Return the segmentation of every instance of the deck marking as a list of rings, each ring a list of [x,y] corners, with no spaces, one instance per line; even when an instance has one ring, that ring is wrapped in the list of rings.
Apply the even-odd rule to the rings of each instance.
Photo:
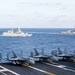
[[[55,74],[42,70],[31,66],[27,66],[29,67],[36,70],[44,73],[47,74],[51,75],[55,75]]]
[[[75,70],[69,69],[67,69],[70,67],[64,65],[55,65],[44,62],[42,63],[49,65],[60,68],[64,70],[71,71],[71,72],[75,72]],[[68,67],[68,68],[65,68],[67,67]]]
[[[26,66],[26,67],[30,65],[28,64],[21,64],[22,66]]]
[[[6,72],[10,72],[16,75],[21,75],[17,73],[4,67],[2,66],[0,66],[2,69],[0,71],[2,73],[8,71]],[[7,75],[6,73],[5,75]]]
[[[6,74],[2,72],[0,72],[4,75],[8,75]]]
[[[51,64],[57,65],[59,63],[57,63],[50,61]]]
[[[44,73],[50,75],[56,75],[50,72],[45,71],[32,66],[28,66],[28,67],[33,69]],[[24,67],[24,64],[23,65]]]
[[[65,66],[68,67],[75,70],[75,68],[69,66]]]

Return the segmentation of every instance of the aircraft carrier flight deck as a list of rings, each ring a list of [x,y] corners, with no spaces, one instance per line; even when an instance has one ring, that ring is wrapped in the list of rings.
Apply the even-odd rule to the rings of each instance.
[[[43,62],[36,62],[36,64],[35,65],[31,65],[27,66],[25,64],[19,65],[14,65],[10,63],[0,63],[0,75],[75,75],[75,63],[73,62],[65,62],[61,61],[63,62],[59,62],[55,64],[54,62],[54,64]]]

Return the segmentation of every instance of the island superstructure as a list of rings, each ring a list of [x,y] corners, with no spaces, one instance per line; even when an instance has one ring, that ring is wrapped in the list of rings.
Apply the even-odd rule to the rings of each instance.
[[[14,36],[19,37],[17,36],[23,37],[27,37],[28,35],[28,37],[32,36],[32,34],[26,33],[25,33],[22,31],[21,31],[20,27],[17,27],[17,31],[15,33],[12,28],[12,30],[10,30],[6,31],[8,32],[3,32],[2,36]]]

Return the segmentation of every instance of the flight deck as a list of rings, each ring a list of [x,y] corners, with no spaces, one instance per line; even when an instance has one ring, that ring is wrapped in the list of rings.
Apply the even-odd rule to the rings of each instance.
[[[24,64],[18,65],[14,65],[10,63],[0,63],[0,75],[75,75],[75,62],[59,62],[55,64],[48,63],[44,62],[36,62],[36,64],[35,65],[31,65],[27,66]]]

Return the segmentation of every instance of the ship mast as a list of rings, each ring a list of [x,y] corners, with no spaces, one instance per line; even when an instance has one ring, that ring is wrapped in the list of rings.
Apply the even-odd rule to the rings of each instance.
[[[12,34],[13,32],[13,27],[12,29]]]
[[[20,32],[21,32],[20,27],[17,27],[17,31]]]

